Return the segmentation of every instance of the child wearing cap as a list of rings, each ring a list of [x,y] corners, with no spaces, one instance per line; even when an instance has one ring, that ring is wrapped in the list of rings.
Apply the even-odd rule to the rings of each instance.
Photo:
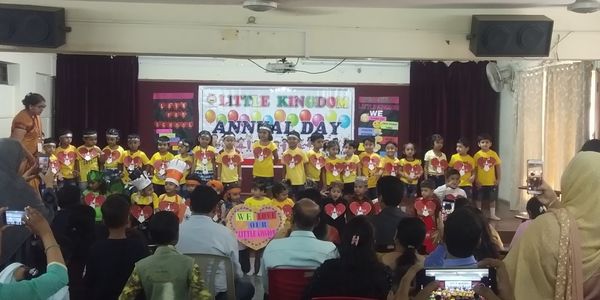
[[[173,154],[169,152],[169,137],[164,136],[160,136],[157,141],[157,145],[158,151],[154,153],[150,160],[150,164],[152,168],[153,174],[152,181],[155,193],[161,195],[165,193],[165,187],[166,171],[168,163],[175,158]]]
[[[308,159],[305,151],[298,147],[300,140],[300,134],[295,131],[290,131],[287,137],[289,148],[282,154],[282,161],[284,165],[283,172],[283,178],[290,181],[290,193],[293,198],[297,200],[297,195],[303,190],[306,183],[306,175],[305,168],[308,163]]]
[[[74,178],[79,174],[75,169],[75,162],[77,158],[76,149],[72,144],[71,146],[73,135],[72,131],[67,129],[68,130],[62,130],[59,134],[59,145],[56,149],[55,154],[60,165],[58,176],[58,184],[59,188],[65,185],[77,185],[77,180]]]
[[[187,165],[187,163],[181,160],[173,159],[167,164],[166,176],[164,188],[165,188],[165,193],[159,196],[158,201],[158,206],[157,211],[171,211],[177,215],[181,224],[185,217],[187,209],[184,198],[178,194],[179,186]]]
[[[135,187],[137,191],[131,195],[131,200],[132,204],[131,209],[131,214],[136,223],[138,224],[147,222],[154,212],[154,210],[158,208],[158,196],[154,192],[151,180],[141,171],[137,170],[138,171],[132,172],[133,180],[131,180],[131,184]],[[140,176],[136,178],[134,174],[138,174]]]
[[[97,132],[94,130],[86,130],[83,135],[84,145],[77,148],[77,158],[75,168],[78,172],[79,185],[81,190],[85,190],[87,186],[87,174],[91,171],[99,171],[100,169],[99,157],[102,152],[100,148],[96,145],[97,143]]]
[[[264,184],[269,192],[274,182],[274,165],[277,164],[279,159],[277,151],[277,147],[273,141],[272,130],[270,125],[266,123],[263,123],[258,130],[259,141],[258,141],[252,145],[252,150],[254,155],[253,174],[254,181]]]
[[[124,152],[123,159],[123,182],[129,182],[131,177],[128,175],[136,169],[144,169],[149,172],[150,168],[150,161],[145,153],[139,149],[141,142],[140,136],[137,134],[129,134],[127,141],[128,147],[129,149]]]

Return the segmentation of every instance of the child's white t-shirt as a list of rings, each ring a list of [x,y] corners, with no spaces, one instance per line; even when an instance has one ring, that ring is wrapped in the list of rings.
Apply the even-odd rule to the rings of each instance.
[[[444,175],[445,169],[446,166],[447,168],[447,159],[445,153],[441,152],[441,156],[437,156],[434,152],[433,150],[428,150],[430,151],[427,151],[424,157],[424,162],[428,162],[427,166],[427,174],[430,175],[434,175],[438,176],[440,175]],[[433,160],[436,159],[441,163],[436,166],[432,164],[432,160]],[[440,162],[443,161],[445,162],[445,164]]]
[[[434,190],[434,194],[442,201],[448,196],[450,195],[454,198],[463,197],[463,198],[467,198],[466,192],[463,189],[459,188],[454,189],[446,185],[442,185]]]

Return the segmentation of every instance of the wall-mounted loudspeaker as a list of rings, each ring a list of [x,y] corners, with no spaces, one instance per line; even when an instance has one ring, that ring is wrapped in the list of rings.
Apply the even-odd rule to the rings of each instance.
[[[70,29],[65,26],[65,8],[35,6],[4,4],[0,4],[0,44],[9,45],[31,47],[56,48],[65,44],[66,34]]]
[[[553,26],[553,20],[543,16],[519,15],[472,15],[471,33],[468,37],[470,40],[470,49],[477,57],[541,57],[549,55]]]

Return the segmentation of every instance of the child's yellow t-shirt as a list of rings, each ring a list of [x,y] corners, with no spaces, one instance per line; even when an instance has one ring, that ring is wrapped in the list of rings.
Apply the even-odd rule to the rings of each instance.
[[[342,173],[342,181],[345,183],[354,183],[356,180],[357,175],[357,171],[360,167],[360,160],[358,155],[352,155],[349,159],[346,155],[343,160],[342,160],[344,164],[344,169]]]
[[[69,145],[67,148],[57,147],[55,151],[55,156],[56,154],[57,159],[60,163],[60,168],[59,172],[63,179],[74,179],[74,175],[73,173],[77,156],[76,149],[73,145]]]
[[[464,155],[461,155],[458,153],[452,155],[449,164],[449,166],[457,170],[461,174],[459,186],[462,187],[471,187],[473,183],[469,180],[472,176],[473,171],[475,167],[475,161],[473,157],[468,154]]]
[[[258,198],[252,197],[248,197],[244,202],[245,205],[252,207],[271,206],[273,201],[270,199],[266,197]]]
[[[182,179],[180,180],[180,184],[184,184],[186,182],[186,178],[189,174],[193,165],[194,165],[194,157],[188,154],[185,158],[184,156],[183,158],[181,154],[178,154],[174,156],[174,159],[178,159],[183,161],[186,162],[187,165],[185,170],[184,171]]]
[[[101,149],[96,146],[89,147],[83,146],[77,147],[77,160],[79,168],[79,182],[87,182],[87,175],[91,170],[99,171],[99,157],[101,154]]]
[[[130,150],[126,150],[123,155],[123,182],[129,182],[130,180],[128,172],[132,171],[136,168],[144,168],[142,167],[151,163],[147,156],[143,151],[139,150],[133,152]]]
[[[165,183],[167,167],[168,163],[174,158],[173,154],[169,152],[162,154],[160,152],[156,152],[150,159],[150,163],[154,169],[154,173],[152,179],[152,183],[158,185],[164,185]]]
[[[307,179],[308,178],[318,183],[321,179],[322,168],[325,167],[325,159],[322,153],[319,150],[318,152],[311,149],[307,153],[308,164],[306,170]]]
[[[217,156],[216,162],[220,165],[221,171],[221,183],[230,183],[239,181],[240,175],[238,172],[238,167],[242,162],[242,158],[240,154],[234,148],[230,151],[224,150]]]
[[[286,170],[286,174],[285,178],[290,180],[292,185],[304,185],[306,182],[306,175],[304,165],[308,160],[306,154],[303,150],[298,147],[294,149],[289,149],[284,152],[282,156],[282,161]]]
[[[192,152],[194,153],[195,163],[195,172],[198,172],[206,174],[213,172],[214,168],[212,160],[216,159],[217,153],[214,147],[209,145],[206,149],[199,146],[193,147]]]
[[[337,158],[333,159],[329,157],[328,156],[325,160],[325,182],[328,187],[332,182],[337,181],[342,181],[341,177],[343,172],[344,172],[344,165],[343,161]]]
[[[157,193],[154,193],[150,196],[143,196],[138,192],[133,194],[132,193],[131,198],[132,204],[135,204],[144,206],[148,205],[152,205],[153,209],[157,209],[158,208],[159,198],[156,194]]]
[[[379,168],[383,170],[382,176],[399,176],[400,166],[400,161],[398,158],[394,157],[393,159],[387,156],[385,156],[381,159],[380,163]]]
[[[401,169],[408,177],[401,176],[401,181],[407,184],[412,185],[416,185],[419,179],[423,174],[422,161],[419,159],[414,159],[410,161],[404,158],[400,160],[399,165]]]
[[[102,149],[104,161],[103,168],[107,170],[114,170],[118,169],[119,164],[122,163],[124,150],[121,146],[119,146],[115,149],[111,149],[110,146],[107,146]]]
[[[261,145],[260,142],[255,142],[252,146],[253,153],[254,155],[253,176],[262,177],[274,177],[274,159],[273,153],[277,150],[277,146],[272,142],[265,146]]]
[[[295,203],[291,198],[286,198],[286,199],[282,201],[278,201],[277,199],[272,199],[272,205],[282,209],[282,208],[286,206],[290,206],[293,207]]]
[[[496,183],[496,166],[501,165],[501,160],[495,151],[489,150],[485,152],[481,150],[475,154],[474,159],[476,163],[477,173],[477,180],[481,186],[494,186]]]
[[[377,171],[381,158],[377,153],[370,153],[364,152],[359,155],[359,159],[361,163],[362,170],[362,175],[368,177],[368,188],[375,188],[377,181]]]

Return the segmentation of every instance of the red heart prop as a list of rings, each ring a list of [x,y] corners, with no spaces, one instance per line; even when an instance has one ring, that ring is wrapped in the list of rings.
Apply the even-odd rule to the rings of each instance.
[[[60,168],[60,162],[57,160],[53,160],[49,162],[49,169],[50,169],[52,173],[56,174]]]
[[[291,205],[286,205],[281,208],[284,213],[287,218],[288,216],[288,218],[292,216],[292,211],[293,209]]]
[[[255,158],[258,160],[262,153],[263,159],[266,158],[270,157],[272,155],[272,151],[268,148],[256,147],[253,151]]]
[[[90,192],[91,193],[87,193],[84,198],[85,203],[90,206],[99,207],[104,203],[105,199],[106,198],[102,195],[99,195],[97,196]]]
[[[479,167],[484,168],[487,164],[488,168],[495,165],[496,161],[495,158],[491,157],[486,158],[482,157],[480,157],[477,162],[479,166]]]
[[[222,163],[226,165],[228,165],[231,163],[233,163],[236,167],[241,161],[241,157],[237,153],[233,155],[224,155],[222,159]]]
[[[333,165],[335,164],[330,163],[326,163],[325,167],[328,172],[332,172],[335,166]]]
[[[283,161],[285,165],[286,163],[286,165],[290,163],[292,159],[292,155],[290,154],[286,154],[285,156],[284,154]]]
[[[108,158],[111,158],[112,161],[116,161],[120,158],[121,154],[120,152],[116,150],[112,150],[107,148],[102,151],[102,158],[105,162]]]
[[[382,210],[381,206],[379,202],[377,202],[373,204],[374,208],[374,214],[378,215]]]
[[[160,170],[162,169],[166,170],[167,166],[167,163],[162,160],[156,160],[153,165],[155,169],[156,170]]]
[[[423,169],[421,165],[415,165],[405,164],[403,167],[403,169],[405,173],[410,175],[412,173],[414,176],[414,178],[419,178],[423,173]]]
[[[346,164],[342,162],[340,162],[335,164],[334,169],[341,173],[343,169],[344,170],[346,168]]]
[[[263,148],[257,147],[253,149],[253,153],[255,158],[258,159],[263,152],[262,149]]]
[[[414,206],[418,215],[421,216],[427,217],[428,216],[434,216],[436,208],[437,207],[436,203],[430,200],[424,200],[423,199],[415,201]],[[426,211],[428,213],[423,213]]]
[[[461,171],[464,173],[468,173],[472,171],[473,170],[473,166],[467,162],[459,161],[457,161],[454,166],[454,170],[455,169],[460,172]]]
[[[177,215],[180,205],[177,203],[169,201],[160,201],[158,206],[158,210],[161,211],[170,211],[176,214]]]
[[[399,166],[397,164],[393,163],[386,163],[384,167],[384,169],[386,172],[387,173],[394,173],[398,174]]]
[[[89,155],[91,159],[95,158],[102,152],[97,148],[95,147],[91,149],[89,149],[83,146],[78,149],[78,151],[81,156],[82,157],[86,157],[84,156]]]
[[[351,202],[349,206],[350,210],[355,216],[362,215],[367,215],[370,213],[372,209],[372,205],[368,202],[358,203],[360,202]]]
[[[76,157],[76,153],[72,151],[68,151],[70,152],[60,152],[57,154],[57,158],[61,163],[62,164],[69,165],[73,163]],[[68,164],[64,162],[67,158],[69,161],[69,163]]]
[[[194,153],[196,159],[201,160],[205,159],[210,160],[213,158],[214,158],[215,154],[213,151],[200,150]]]
[[[143,222],[147,220],[152,216],[153,212],[153,211],[152,207],[148,205],[142,206],[135,204],[131,206],[130,211],[131,215],[137,220],[140,221],[140,217],[142,217],[140,222]]]
[[[362,160],[361,158],[361,163],[364,165],[368,165],[369,163],[370,161],[371,163],[371,158],[368,156],[363,156]]]
[[[130,156],[125,156],[123,160],[123,165],[124,163],[125,167],[128,167],[133,164],[133,158]]]
[[[294,161],[296,164],[300,164],[301,163],[303,159],[301,155],[299,154],[298,154],[293,157]]]
[[[346,170],[352,172],[356,170],[357,168],[357,164],[353,162],[351,162],[346,164]]]
[[[342,203],[339,203],[335,205],[331,203],[328,204],[324,206],[325,213],[333,219],[335,220],[336,219],[344,214],[346,210],[346,206]]]

